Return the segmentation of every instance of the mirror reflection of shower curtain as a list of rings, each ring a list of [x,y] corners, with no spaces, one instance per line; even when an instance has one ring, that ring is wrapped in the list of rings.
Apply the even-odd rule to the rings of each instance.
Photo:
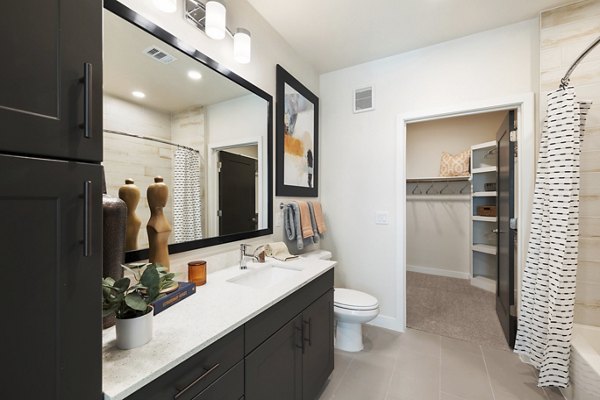
[[[174,163],[173,190],[173,200],[174,238],[176,243],[195,240],[202,238],[202,229],[201,216],[202,210],[200,176],[200,156],[198,152],[179,147],[175,151]]]

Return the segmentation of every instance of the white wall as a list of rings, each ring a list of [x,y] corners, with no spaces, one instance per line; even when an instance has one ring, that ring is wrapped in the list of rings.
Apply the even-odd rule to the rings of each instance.
[[[339,263],[336,273],[336,285],[351,287],[371,293],[379,299],[382,316],[377,323],[398,328],[402,312],[397,306],[398,298],[404,297],[396,285],[396,246],[402,238],[396,238],[396,225],[406,223],[396,217],[396,119],[397,115],[532,92],[536,91],[538,79],[538,19],[524,22],[322,75],[320,85],[321,119],[321,185],[323,206],[331,233],[324,239],[323,246],[332,250]],[[374,84],[376,111],[352,114],[352,90]],[[390,225],[375,225],[375,214],[377,210],[389,211],[391,220]]]
[[[319,79],[315,69],[293,50],[269,24],[245,1],[226,0],[228,27],[234,30],[238,27],[244,27],[252,32],[252,62],[244,65],[236,63],[233,59],[233,44],[230,38],[219,41],[211,40],[202,32],[183,20],[182,2],[178,2],[178,9],[176,13],[170,14],[162,13],[154,8],[151,1],[127,0],[119,0],[125,5],[171,33],[187,44],[200,51],[270,94],[275,98],[276,78],[276,63],[281,65],[318,96],[319,92]],[[232,243],[177,255],[171,257],[171,269],[185,276],[187,270],[186,261],[195,258],[207,258],[209,271],[233,264],[238,256],[239,243]],[[282,226],[273,227],[276,235],[247,240],[243,242],[258,244],[282,239]],[[279,211],[279,199],[275,198],[273,202],[275,216]]]
[[[575,87],[578,99],[594,101],[587,118],[585,139],[582,143],[581,168],[579,261],[578,265],[575,313],[575,322],[591,325],[600,326],[600,47],[597,47],[582,61],[571,76],[571,84]],[[560,79],[583,50],[600,35],[600,2],[588,0],[542,13],[541,18],[541,55],[540,68],[542,101],[540,103],[541,118],[545,115],[545,94],[557,88]]]

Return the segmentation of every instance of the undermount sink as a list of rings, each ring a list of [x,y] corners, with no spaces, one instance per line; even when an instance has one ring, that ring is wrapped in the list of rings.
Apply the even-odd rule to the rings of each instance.
[[[229,282],[257,289],[262,289],[277,285],[285,281],[294,277],[299,271],[298,269],[291,269],[274,265],[267,263],[268,264],[258,267],[251,267],[249,264],[249,269],[241,274],[227,280]],[[251,264],[258,265],[257,263],[253,263]]]

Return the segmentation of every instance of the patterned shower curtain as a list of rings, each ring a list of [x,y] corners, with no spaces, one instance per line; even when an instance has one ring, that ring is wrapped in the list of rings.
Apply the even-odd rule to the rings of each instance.
[[[201,170],[200,157],[199,153],[185,148],[178,147],[175,152],[174,171],[173,206],[174,232],[174,238],[177,243],[185,241],[197,240],[202,238],[201,211],[202,213],[201,195],[200,174]]]
[[[522,294],[515,350],[540,371],[538,386],[550,386],[567,387],[569,380],[570,346],[574,311],[578,249],[579,219],[580,163],[581,144],[586,115],[591,104],[578,101],[573,87],[549,92],[547,111],[540,146],[535,185],[531,231],[522,285]]]

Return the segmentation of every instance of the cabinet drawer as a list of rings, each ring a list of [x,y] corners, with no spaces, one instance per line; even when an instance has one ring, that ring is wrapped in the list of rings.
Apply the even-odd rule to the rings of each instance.
[[[283,299],[245,324],[245,354],[249,354],[259,345],[276,332],[284,325],[322,295],[333,287],[334,271],[331,269],[316,279],[294,293]]]
[[[192,399],[194,400],[238,400],[244,393],[244,361],[240,361],[239,363],[213,383],[201,393],[197,396]]]
[[[192,400],[199,394],[237,363],[242,360],[244,350],[244,327],[242,326],[164,374],[139,390],[126,399],[131,400],[165,400],[169,399],[184,400]],[[199,400],[205,397],[198,397]]]

